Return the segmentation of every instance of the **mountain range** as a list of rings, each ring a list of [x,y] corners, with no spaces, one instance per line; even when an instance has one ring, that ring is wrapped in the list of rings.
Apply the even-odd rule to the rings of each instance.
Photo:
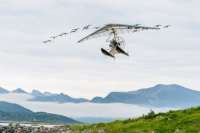
[[[0,88],[0,94],[10,93],[9,92],[9,91],[1,87]]]
[[[124,103],[142,105],[146,106],[163,107],[187,107],[196,106],[200,105],[200,92],[183,87],[179,85],[174,84],[168,85],[162,85],[160,84],[153,87],[142,89],[136,91],[120,92],[112,92],[104,98],[100,97],[96,97],[92,99],[92,102],[99,103]]]
[[[121,92],[113,92],[109,93],[106,97],[95,97],[91,100],[90,100],[83,98],[74,98],[62,93],[58,94],[48,93],[50,92],[45,92],[43,93],[37,90],[33,90],[31,93],[27,93],[27,92],[21,89],[17,89],[11,92],[14,93],[22,93],[31,95],[32,97],[29,101],[49,102],[68,103],[81,103],[85,102],[98,103],[122,103],[140,105],[144,106],[165,107],[187,107],[196,106],[200,105],[200,91],[196,91],[176,84],[172,84],[168,85],[158,84],[158,85],[148,88],[143,89],[139,89],[135,91]],[[12,93],[3,88],[0,88],[0,94]]]
[[[49,113],[41,112],[32,112],[32,111],[21,106],[16,104],[0,101],[0,120],[3,121],[16,121],[21,122],[19,121],[27,122],[31,122],[35,121],[38,122],[42,122],[54,124],[72,124],[79,123],[79,122],[70,118],[60,115],[53,114]]]

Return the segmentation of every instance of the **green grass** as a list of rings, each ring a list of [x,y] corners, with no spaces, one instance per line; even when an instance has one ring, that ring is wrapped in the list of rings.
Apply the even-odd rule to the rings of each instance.
[[[71,128],[74,132],[79,133],[86,131],[90,131],[90,133],[200,133],[200,107],[196,108],[193,108],[184,110],[174,111],[170,111],[167,113],[163,113],[155,114],[152,112],[145,116],[136,119],[132,119],[121,121],[118,120],[110,123],[103,123],[88,125],[75,125],[71,126]]]

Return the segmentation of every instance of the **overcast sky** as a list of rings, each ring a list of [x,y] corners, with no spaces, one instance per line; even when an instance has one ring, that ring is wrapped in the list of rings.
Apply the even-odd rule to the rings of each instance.
[[[133,90],[145,87],[149,87],[159,83],[169,84],[176,83],[193,89],[200,90],[200,86],[199,82],[200,78],[200,15],[199,0],[152,0],[150,1],[144,0],[52,0],[0,0],[0,34],[1,38],[0,47],[0,86],[11,90],[19,87],[29,91],[33,89],[38,89],[42,91],[58,92],[63,92],[75,97],[85,97],[104,96],[111,91],[122,91]],[[80,39],[94,30],[92,30],[82,33],[76,33],[66,37],[60,38],[47,46],[41,43],[44,40],[48,39],[49,36],[64,32],[69,32],[71,28],[83,26],[89,24],[97,26],[107,24],[107,23],[140,24],[151,26],[158,24],[169,24],[173,26],[168,29],[164,29],[160,31],[147,31],[138,33],[122,35],[126,40],[126,48],[131,56],[127,57],[122,55],[118,56],[116,60],[111,59],[101,54],[100,48],[108,45],[105,43],[106,37],[89,40],[80,44],[75,43]]]

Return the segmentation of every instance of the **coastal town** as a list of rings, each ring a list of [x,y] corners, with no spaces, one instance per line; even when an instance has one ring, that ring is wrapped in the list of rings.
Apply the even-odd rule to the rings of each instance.
[[[54,126],[50,127],[44,126],[35,126],[29,125],[29,126],[17,124],[15,123],[16,124],[11,123],[11,124],[3,126],[0,125],[0,133],[71,133],[71,130],[69,128],[60,126]]]

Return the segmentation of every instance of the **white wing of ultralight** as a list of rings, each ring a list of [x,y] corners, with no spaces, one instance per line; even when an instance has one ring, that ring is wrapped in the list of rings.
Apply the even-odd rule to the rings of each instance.
[[[131,32],[136,32],[144,30],[158,30],[161,28],[157,27],[151,27],[141,26],[137,24],[136,25],[132,25],[116,24],[109,24],[107,25],[106,25],[92,33],[78,41],[78,43],[82,42],[89,39],[103,36],[108,35],[114,34],[112,33],[115,32],[120,33]]]

